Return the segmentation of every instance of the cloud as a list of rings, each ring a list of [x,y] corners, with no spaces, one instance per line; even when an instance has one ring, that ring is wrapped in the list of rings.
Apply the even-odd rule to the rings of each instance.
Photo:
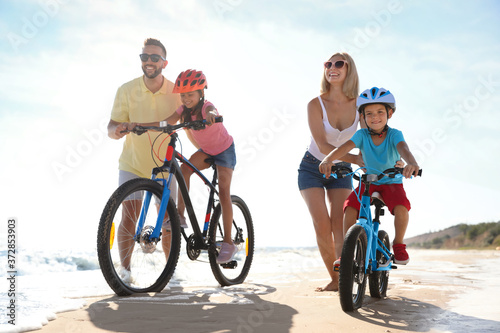
[[[239,162],[245,175],[235,180],[238,193],[251,204],[255,220],[264,235],[280,232],[283,220],[290,224],[283,245],[314,245],[314,237],[309,215],[296,187],[296,170],[309,139],[306,112],[307,102],[318,95],[323,61],[343,47],[351,49],[360,74],[362,89],[376,85],[384,86],[396,94],[398,110],[390,125],[402,129],[411,148],[423,156],[429,181],[414,182],[415,219],[436,222],[432,214],[438,214],[442,223],[452,223],[465,214],[473,221],[479,202],[472,198],[466,212],[451,213],[449,206],[428,209],[423,201],[431,190],[452,203],[457,190],[454,180],[460,180],[466,193],[483,187],[492,199],[498,188],[496,181],[484,176],[478,168],[499,163],[496,127],[500,121],[496,107],[498,103],[498,20],[493,20],[499,7],[494,1],[482,6],[472,3],[457,5],[392,1],[384,3],[357,1],[251,1],[247,0],[181,1],[77,1],[45,0],[1,3],[0,94],[0,120],[7,125],[0,134],[0,150],[10,161],[0,166],[2,181],[9,190],[1,195],[2,202],[8,202],[8,213],[23,216],[25,223],[43,232],[42,224],[49,220],[61,227],[76,210],[82,211],[70,223],[84,225],[93,238],[99,213],[116,185],[116,166],[122,143],[106,139],[102,123],[108,120],[116,89],[125,82],[142,75],[138,55],[145,37],[157,37],[166,44],[169,63],[164,74],[173,80],[182,69],[197,68],[206,72],[209,84],[208,97],[225,116],[227,126],[240,143]],[[81,155],[60,182],[52,167],[54,162],[65,163],[72,151]],[[28,209],[24,199],[37,179],[43,187],[36,188],[37,199]],[[27,39],[16,52],[6,37],[10,31]],[[46,198],[58,198],[63,209],[43,214],[54,202]],[[261,196],[266,195],[264,202],[286,201],[287,205],[265,209]],[[23,26],[32,22],[37,31],[23,36]],[[432,135],[440,129],[447,138],[439,141]],[[495,214],[488,206],[478,219]],[[296,233],[309,225],[310,234]],[[277,191],[270,190],[268,184],[275,184]],[[281,173],[275,170],[277,165],[286,170]],[[472,176],[464,181],[464,172]],[[434,179],[442,179],[436,187]],[[444,210],[449,216],[441,217]]]

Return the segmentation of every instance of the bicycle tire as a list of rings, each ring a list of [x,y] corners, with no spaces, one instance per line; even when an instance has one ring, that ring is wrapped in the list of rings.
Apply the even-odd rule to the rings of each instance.
[[[341,259],[339,275],[339,294],[341,306],[344,312],[351,312],[361,307],[366,287],[366,282],[365,265],[367,245],[367,239],[365,231],[363,227],[359,225],[353,225],[348,231],[345,236]]]
[[[99,264],[103,275],[108,284],[117,295],[122,296],[138,293],[162,291],[172,277],[179,258],[181,238],[180,224],[178,214],[173,199],[169,198],[167,210],[170,219],[171,231],[167,232],[163,229],[161,239],[156,245],[152,243],[145,245],[136,243],[134,239],[136,224],[136,220],[140,213],[144,191],[152,192],[152,196],[143,230],[154,228],[158,215],[158,206],[162,198],[163,188],[159,183],[150,179],[140,178],[128,181],[119,187],[112,195],[108,201],[102,213],[98,229],[97,250]],[[129,223],[125,223],[127,216]]]
[[[374,271],[370,274],[369,278],[369,282],[370,296],[377,298],[382,298],[386,296],[388,286],[389,276],[389,269],[384,271]],[[378,235],[379,241],[383,243],[386,248],[390,250],[390,242],[388,234],[383,230],[379,230]],[[377,251],[376,255],[377,261],[380,265],[386,264],[388,260],[383,256],[381,252]]]
[[[220,203],[215,207],[214,212],[209,225],[208,235],[209,239],[209,248],[208,253],[210,265],[214,276],[221,286],[228,286],[243,283],[249,272],[252,263],[254,251],[254,232],[253,223],[249,209],[243,200],[239,196],[232,195],[231,197],[233,208],[233,219],[232,238],[235,245],[239,247],[239,251],[235,255],[232,263],[226,264],[217,264],[216,260],[219,252],[223,237],[223,225],[221,217],[221,208]],[[237,267],[232,267],[235,263]]]

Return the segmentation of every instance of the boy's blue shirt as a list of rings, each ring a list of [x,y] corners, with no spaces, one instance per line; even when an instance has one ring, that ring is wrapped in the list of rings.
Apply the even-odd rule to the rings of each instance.
[[[373,142],[372,138],[367,129],[360,129],[354,134],[350,140],[353,141],[357,148],[359,148],[362,154],[364,163],[367,168],[367,173],[372,174],[377,174],[389,168],[393,168],[397,161],[401,158],[396,147],[399,142],[404,141],[403,135],[401,131],[389,127],[387,133],[386,137],[380,145],[376,146]],[[393,178],[385,177],[373,184],[379,185],[388,184],[398,184],[402,183],[402,178]]]

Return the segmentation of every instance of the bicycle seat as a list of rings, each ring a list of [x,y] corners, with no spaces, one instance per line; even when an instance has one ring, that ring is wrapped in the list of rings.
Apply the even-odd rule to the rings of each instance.
[[[210,157],[204,160],[204,161],[210,165],[210,166],[214,166],[215,165],[215,161],[213,157]]]
[[[373,192],[371,196],[371,203],[372,205],[376,205],[385,206],[385,203],[382,197],[379,192]]]

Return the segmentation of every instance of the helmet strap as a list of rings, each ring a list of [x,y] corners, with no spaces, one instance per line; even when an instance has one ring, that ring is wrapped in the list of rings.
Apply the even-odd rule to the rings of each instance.
[[[383,129],[381,133],[377,133],[367,126],[367,128],[369,132],[370,135],[374,136],[378,136],[380,139],[383,135],[385,131],[386,133],[388,129],[388,125],[386,124]]]

